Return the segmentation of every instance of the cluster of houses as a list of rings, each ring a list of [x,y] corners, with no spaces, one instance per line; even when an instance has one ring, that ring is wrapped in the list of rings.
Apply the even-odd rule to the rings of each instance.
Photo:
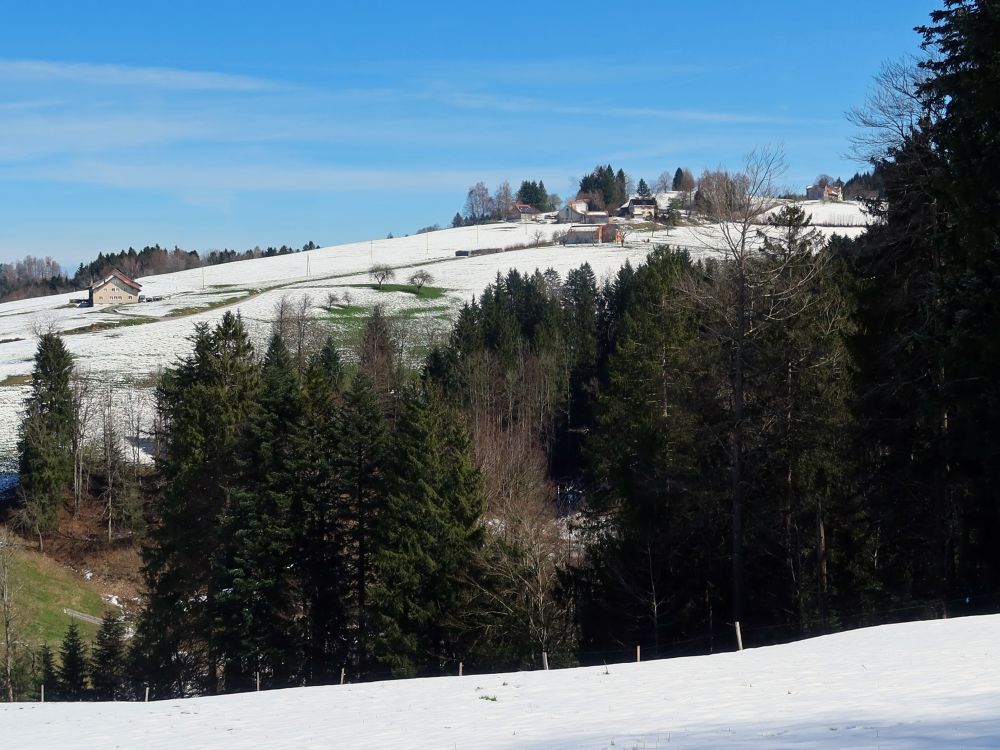
[[[605,210],[591,210],[588,201],[582,197],[567,202],[554,216],[555,222],[569,225],[562,239],[564,244],[592,244],[616,242],[619,238],[619,227],[611,222],[611,214]],[[633,196],[619,208],[617,215],[622,217],[643,220],[655,220],[661,207],[654,196],[647,197]],[[544,214],[530,205],[516,203],[506,217],[508,221],[520,223],[551,221],[553,214]]]

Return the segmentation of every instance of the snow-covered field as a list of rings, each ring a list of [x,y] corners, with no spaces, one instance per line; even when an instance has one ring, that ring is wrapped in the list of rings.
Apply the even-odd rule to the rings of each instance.
[[[151,750],[215,748],[323,748],[435,750],[456,749],[601,750],[643,748],[796,750],[970,748],[1000,748],[1000,615],[882,626],[745,652],[603,667],[388,682],[300,689],[145,704],[0,704],[0,725],[5,750],[136,748]]]
[[[190,350],[188,338],[197,322],[215,322],[228,310],[238,310],[260,340],[265,337],[278,303],[284,296],[294,303],[308,296],[316,313],[323,317],[329,293],[338,294],[342,306],[369,308],[379,302],[391,312],[405,312],[408,316],[446,321],[465,302],[481,292],[498,274],[514,268],[527,272],[552,268],[562,275],[588,261],[599,279],[614,274],[626,259],[639,263],[657,242],[682,246],[697,254],[711,251],[705,232],[683,227],[654,233],[638,232],[630,236],[624,248],[613,245],[544,246],[474,257],[456,257],[455,251],[482,248],[507,248],[549,240],[567,226],[551,224],[494,224],[446,230],[401,238],[346,244],[290,255],[239,262],[139,279],[146,297],[167,297],[163,301],[123,306],[87,308],[69,303],[85,294],[77,293],[0,304],[0,460],[13,449],[21,405],[28,389],[18,382],[31,372],[36,332],[53,328],[66,334],[66,344],[76,357],[78,369],[101,382],[112,380],[142,381]],[[413,271],[424,268],[434,275],[433,285],[445,293],[438,299],[419,299],[407,292],[379,292],[366,287],[371,283],[366,271],[374,264],[387,264],[396,268],[396,283],[403,283]],[[845,228],[827,228],[822,231],[855,234],[863,230],[856,220],[858,211],[847,206],[843,219]]]

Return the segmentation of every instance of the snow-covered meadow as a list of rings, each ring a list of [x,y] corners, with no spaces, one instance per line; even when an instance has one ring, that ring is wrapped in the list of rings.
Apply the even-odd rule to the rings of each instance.
[[[830,750],[844,748],[911,750],[934,748],[994,748],[1000,746],[1000,615],[888,625],[744,652],[603,667],[398,681],[299,689],[148,703],[0,704],[0,726],[5,750],[128,748],[159,750],[211,748],[324,748],[436,750],[448,749],[608,750],[612,748],[757,749]]]
[[[330,293],[338,296],[340,308],[368,309],[380,302],[389,311],[446,324],[453,314],[501,273],[513,268],[526,272],[551,268],[562,274],[588,261],[599,279],[613,275],[626,259],[639,263],[655,244],[666,243],[685,248],[695,254],[711,252],[710,233],[690,227],[629,234],[624,248],[616,245],[550,245],[472,257],[455,257],[458,250],[528,246],[548,241],[566,229],[566,225],[506,223],[451,229],[413,236],[325,247],[307,252],[220,265],[139,279],[145,296],[165,299],[137,305],[88,308],[69,303],[84,293],[67,294],[0,304],[0,460],[13,449],[21,405],[27,392],[24,380],[31,371],[36,331],[54,329],[64,333],[67,346],[76,357],[78,369],[99,382],[117,381],[148,382],[150,376],[190,350],[189,338],[196,323],[218,321],[227,310],[238,310],[259,339],[266,335],[282,297],[295,304],[307,296],[316,315],[325,316]],[[424,268],[434,276],[433,286],[443,290],[439,299],[420,299],[405,291],[379,292],[371,288],[367,270],[375,263],[393,266],[399,284],[415,271]],[[842,227],[824,227],[823,233],[855,234],[863,230],[863,216],[857,204],[838,204],[836,211],[826,204],[804,204],[819,223],[842,222]]]

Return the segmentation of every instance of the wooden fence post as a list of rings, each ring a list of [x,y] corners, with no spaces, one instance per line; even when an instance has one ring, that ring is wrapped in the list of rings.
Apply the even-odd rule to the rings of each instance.
[[[460,677],[463,676],[463,670],[464,664],[460,660],[459,665],[458,674]]]
[[[641,662],[641,646],[637,644],[636,649],[636,661],[637,663]]]
[[[549,668],[548,657],[547,652],[542,652],[543,669],[548,672]]]
[[[345,676],[346,668],[342,668],[341,670],[340,679],[340,684],[343,685],[345,680]]]
[[[743,650],[743,644],[740,625],[740,621],[735,621],[735,629],[737,640],[738,650],[741,651]]]
[[[43,683],[40,687],[41,687],[40,700],[41,704],[45,702],[45,687]]]
[[[256,673],[256,691],[260,691],[261,680],[260,679],[260,673],[258,670]]]
[[[149,688],[147,685],[145,688],[145,697],[144,702],[149,702]]]

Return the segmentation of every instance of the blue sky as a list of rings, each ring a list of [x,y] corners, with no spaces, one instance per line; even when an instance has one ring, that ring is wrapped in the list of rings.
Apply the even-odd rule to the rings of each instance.
[[[620,3],[278,3],[175,0],[170,3],[8,3],[0,15],[0,261],[28,254],[51,255],[70,267],[102,251],[155,243],[201,250],[313,241],[324,244],[413,232],[423,225],[450,222],[471,183],[543,179],[549,191],[568,197],[577,178],[604,162],[648,180],[679,167],[738,166],[742,155],[758,144],[783,144],[789,164],[785,182],[800,188],[820,171],[847,178],[859,167],[844,156],[851,128],[842,114],[861,101],[880,62],[919,51],[913,30],[939,2],[928,0],[840,0],[831,3],[725,1]]]

